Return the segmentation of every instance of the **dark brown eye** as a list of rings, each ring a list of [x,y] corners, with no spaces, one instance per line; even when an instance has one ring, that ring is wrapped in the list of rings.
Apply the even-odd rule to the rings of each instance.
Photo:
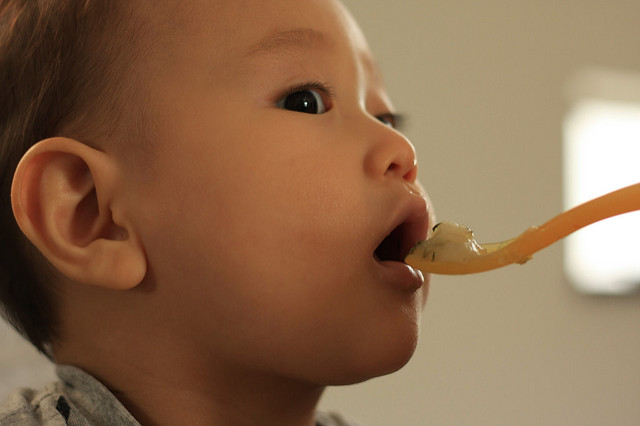
[[[310,114],[322,114],[326,112],[326,108],[321,94],[312,89],[306,89],[293,92],[288,94],[277,103],[277,106],[283,109],[298,112]]]

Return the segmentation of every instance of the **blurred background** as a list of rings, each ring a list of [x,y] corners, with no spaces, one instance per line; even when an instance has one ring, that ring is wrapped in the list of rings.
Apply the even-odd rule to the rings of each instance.
[[[479,241],[501,240],[517,235],[530,225],[540,224],[563,210],[563,124],[579,91],[601,90],[584,84],[580,78],[588,70],[609,70],[611,75],[640,73],[640,0],[396,0],[392,1],[344,0],[364,29],[398,111],[408,114],[406,133],[418,150],[421,180],[435,204],[439,218],[470,225]],[[570,284],[563,270],[563,244],[557,244],[537,254],[532,262],[478,275],[455,277],[434,276],[424,316],[421,343],[412,361],[398,373],[358,385],[327,390],[321,408],[338,409],[367,426],[416,425],[640,425],[640,298],[637,294],[612,296],[580,293]],[[38,385],[52,379],[51,367],[3,323],[0,327],[0,398],[17,385]],[[636,96],[632,85],[614,90],[614,97]]]

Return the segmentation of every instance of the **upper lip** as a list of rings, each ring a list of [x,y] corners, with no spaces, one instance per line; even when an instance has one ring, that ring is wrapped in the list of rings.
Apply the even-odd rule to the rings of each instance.
[[[420,241],[426,239],[427,234],[429,227],[429,217],[425,198],[412,192],[410,196],[405,198],[394,211],[393,217],[374,250],[374,258],[379,261],[397,261],[402,262],[411,249]]]

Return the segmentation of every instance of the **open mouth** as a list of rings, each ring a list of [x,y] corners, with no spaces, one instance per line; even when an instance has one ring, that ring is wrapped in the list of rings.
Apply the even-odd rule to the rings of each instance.
[[[418,242],[419,238],[412,237],[413,232],[411,232],[412,226],[408,223],[402,223],[391,231],[376,248],[374,252],[374,257],[379,261],[395,261],[402,262],[413,246]]]
[[[405,258],[416,244],[427,237],[429,225],[429,217],[426,203],[426,199],[421,196],[413,196],[401,205],[390,225],[386,230],[386,235],[380,235],[381,240],[374,250],[373,255],[374,260],[381,263],[386,262],[400,262],[404,263]]]

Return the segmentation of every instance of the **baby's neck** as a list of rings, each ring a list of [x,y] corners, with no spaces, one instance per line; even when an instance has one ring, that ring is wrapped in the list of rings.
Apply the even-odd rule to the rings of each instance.
[[[308,426],[315,425],[315,410],[324,388],[265,374],[250,373],[226,366],[220,370],[199,365],[193,360],[181,359],[160,365],[169,358],[165,356],[151,357],[143,363],[122,359],[121,352],[108,354],[104,351],[85,350],[83,357],[75,359],[66,358],[59,361],[80,367],[100,380],[141,424],[148,425],[197,424]]]
[[[316,389],[300,386],[287,386],[282,383],[271,383],[240,379],[233,383],[222,381],[212,385],[209,391],[195,390],[187,386],[180,387],[174,386],[169,382],[163,383],[154,378],[148,381],[143,378],[139,381],[129,383],[130,389],[116,395],[130,412],[144,425],[201,424],[248,425],[301,426],[310,426],[315,424],[315,410],[322,392],[321,388]]]

